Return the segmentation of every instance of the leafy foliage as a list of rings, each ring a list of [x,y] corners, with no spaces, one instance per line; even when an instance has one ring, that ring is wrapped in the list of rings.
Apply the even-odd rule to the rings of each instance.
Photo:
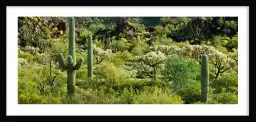
[[[189,80],[192,79],[196,79],[197,76],[200,75],[200,67],[199,63],[195,60],[182,57],[178,55],[172,55],[168,56],[166,61],[165,64],[165,68],[163,72],[164,78],[163,76],[163,81],[164,81],[168,84],[175,90],[177,90],[181,88],[185,85],[186,85]]]

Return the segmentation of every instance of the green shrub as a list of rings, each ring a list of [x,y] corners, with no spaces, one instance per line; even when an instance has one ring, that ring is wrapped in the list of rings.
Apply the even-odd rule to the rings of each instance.
[[[136,104],[183,104],[183,102],[181,98],[177,95],[173,94],[169,91],[165,90],[161,88],[155,87],[146,87],[144,91],[140,92],[139,95],[136,96],[136,100],[133,102]]]
[[[26,104],[35,103],[51,103],[55,104],[56,103],[60,103],[60,102],[59,98],[64,95],[65,95],[66,91],[65,88],[66,74],[60,71],[55,69],[55,65],[52,66],[52,77],[56,76],[55,80],[51,83],[49,78],[50,74],[50,70],[49,66],[46,65],[46,66],[35,63],[31,63],[24,68],[19,67],[18,74],[18,81],[19,99],[19,103],[28,103]],[[30,96],[29,96],[32,92],[34,94]]]
[[[159,38],[154,40],[157,40],[153,42],[153,45],[169,45],[173,44],[173,40],[170,38]]]
[[[119,67],[124,65],[125,63],[124,59],[118,55],[118,52],[117,55],[113,55],[108,57],[107,61],[110,63],[111,63],[115,64],[113,65]]]
[[[89,29],[89,31],[90,29],[92,33],[94,33],[98,31],[100,29],[105,29],[105,26],[102,24],[90,24]]]
[[[208,103],[211,104],[238,104],[238,94],[231,92],[227,92],[225,89],[224,87],[221,93],[214,94],[210,97],[212,97],[211,100],[210,99]]]
[[[171,85],[171,87],[175,90],[179,89],[187,83],[189,79],[196,79],[197,76],[200,75],[200,66],[198,62],[196,60],[192,59],[188,59],[188,58],[177,55],[169,55],[165,63],[165,68],[163,72],[164,77],[164,81]]]
[[[28,92],[21,94],[18,95],[19,102],[17,103],[22,104],[46,104],[47,102],[47,101],[44,97],[37,94],[33,93],[32,94]]]
[[[103,103],[102,100],[102,98],[99,98],[101,97],[96,94],[98,93],[92,90],[93,89],[89,89],[83,90],[85,89],[76,88],[76,92],[74,96],[71,100],[72,101],[67,102],[70,104],[70,103],[75,104],[98,104]],[[66,99],[68,99],[67,97]]]
[[[133,53],[135,55],[140,56],[144,54],[148,49],[149,46],[148,45],[145,40],[143,40],[133,39],[131,43],[132,43],[131,49],[131,53]]]
[[[97,65],[95,69],[95,73],[93,74],[97,74],[97,78],[103,79],[101,78],[105,79],[105,82],[107,82],[111,84],[119,84],[126,81],[127,79],[131,78],[132,75],[131,72],[130,72],[118,67],[115,67],[113,63],[102,63],[98,65]]]
[[[221,92],[223,87],[224,89],[225,87],[226,91],[231,92],[238,93],[238,89],[237,91],[238,85],[238,77],[236,73],[235,75],[235,72],[226,73],[226,72],[222,74],[221,77],[220,77],[214,81],[212,82],[211,86],[215,88],[217,93]]]
[[[89,75],[86,75],[88,71],[87,67],[83,66],[84,67],[80,67],[80,70],[77,70],[76,73],[76,78],[78,79],[85,80],[89,77],[86,77]]]
[[[179,89],[177,93],[178,93],[186,104],[189,104],[194,103],[201,100],[201,86],[200,81],[193,80],[189,80],[188,83]]]
[[[109,43],[108,48],[111,48],[114,52],[118,52],[118,51],[122,52],[129,49],[131,45],[131,44],[127,42],[129,41],[124,38],[119,39],[121,40],[111,39],[113,40]]]

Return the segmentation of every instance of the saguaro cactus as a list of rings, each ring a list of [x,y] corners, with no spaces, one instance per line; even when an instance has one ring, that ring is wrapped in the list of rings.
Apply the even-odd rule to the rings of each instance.
[[[93,50],[92,41],[92,37],[90,34],[88,44],[88,77],[92,77],[93,73]]]
[[[69,43],[68,60],[68,64],[65,63],[65,60],[63,54],[61,53],[58,54],[59,63],[62,70],[67,70],[67,87],[68,95],[73,95],[75,90],[75,82],[76,70],[78,70],[81,66],[84,60],[83,58],[80,58],[79,63],[78,61],[76,65],[75,62],[76,62],[75,45],[75,26],[74,17],[70,17],[69,19],[68,17],[69,27]]]
[[[204,54],[202,57],[201,70],[201,76],[202,78],[201,81],[202,79],[201,84],[201,88],[202,100],[203,102],[207,102],[208,101],[208,97],[209,83],[209,74],[208,63],[208,59],[207,55]]]

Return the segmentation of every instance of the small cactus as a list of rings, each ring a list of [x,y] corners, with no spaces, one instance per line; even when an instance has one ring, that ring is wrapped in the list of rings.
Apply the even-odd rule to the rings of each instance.
[[[201,84],[201,88],[202,100],[203,102],[207,102],[208,100],[209,83],[209,74],[208,63],[208,59],[207,55],[204,54],[202,57],[201,70],[201,78],[202,76],[201,81],[202,79]]]
[[[67,87],[68,95],[73,95],[75,90],[75,82],[76,70],[78,70],[81,66],[84,60],[83,58],[80,58],[79,63],[78,61],[76,65],[75,62],[76,62],[75,45],[75,28],[74,17],[70,17],[68,23],[69,21],[69,43],[68,60],[68,64],[65,63],[65,60],[63,54],[61,53],[58,54],[58,58],[59,64],[62,70],[67,70]]]
[[[90,34],[88,42],[88,76],[89,78],[93,76],[93,50],[92,41],[92,37]]]

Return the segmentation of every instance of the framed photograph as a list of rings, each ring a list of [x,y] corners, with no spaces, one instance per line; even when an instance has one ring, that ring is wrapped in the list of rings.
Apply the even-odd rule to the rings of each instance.
[[[249,115],[249,109],[249,22],[249,7],[234,7],[230,6],[214,7],[209,6],[193,7],[180,7],[168,6],[156,7],[152,6],[92,7],[85,6],[71,7],[52,6],[50,7],[7,7],[7,115]]]

